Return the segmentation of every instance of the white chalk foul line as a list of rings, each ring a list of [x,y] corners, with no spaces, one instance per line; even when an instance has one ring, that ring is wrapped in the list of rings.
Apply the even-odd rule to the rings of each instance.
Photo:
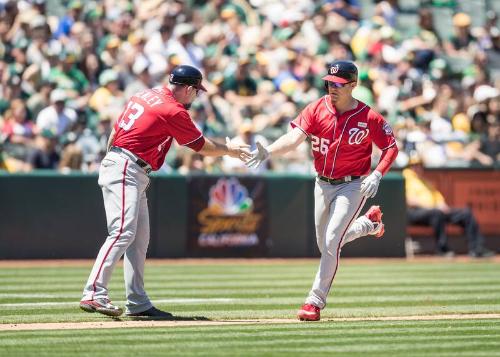
[[[43,298],[50,299],[48,298],[59,299],[65,298],[68,299],[74,299],[74,298],[78,299],[79,295],[72,294],[72,295],[50,294],[44,294],[22,293],[0,293],[0,298],[2,299],[13,298],[24,298],[28,299],[33,298]]]
[[[224,298],[176,298],[174,299],[154,299],[152,303],[183,304],[213,303],[225,303],[234,302],[238,299]],[[0,307],[6,308],[11,307],[21,308],[23,307],[27,308],[34,307],[41,307],[62,306],[60,307],[69,306],[78,306],[79,301],[63,302],[38,302],[16,303],[0,303]],[[114,303],[119,304],[125,304],[125,301],[114,301]]]

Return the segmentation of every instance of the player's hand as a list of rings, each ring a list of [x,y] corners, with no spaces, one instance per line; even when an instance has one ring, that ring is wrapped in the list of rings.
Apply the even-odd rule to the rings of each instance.
[[[382,177],[382,174],[378,171],[374,171],[362,181],[360,190],[361,194],[368,198],[373,198],[376,194],[377,193],[379,184]]]
[[[233,141],[230,140],[229,137],[226,137],[226,145],[229,151],[228,155],[232,157],[239,158],[241,161],[246,162],[252,157],[250,151],[249,152],[250,145]]]
[[[262,163],[268,159],[270,155],[266,148],[264,148],[260,142],[256,142],[257,149],[251,152],[251,159],[246,162],[246,166],[250,168],[258,168]]]

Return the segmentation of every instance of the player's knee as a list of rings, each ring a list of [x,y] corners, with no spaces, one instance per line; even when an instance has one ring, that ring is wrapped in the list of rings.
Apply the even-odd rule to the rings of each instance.
[[[339,245],[339,239],[340,237],[336,234],[330,234],[327,239],[326,242],[326,249],[331,252],[335,250],[336,251]]]

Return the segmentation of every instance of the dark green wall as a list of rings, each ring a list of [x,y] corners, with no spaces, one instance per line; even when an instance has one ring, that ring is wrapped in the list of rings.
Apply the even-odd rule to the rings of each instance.
[[[80,174],[62,175],[50,171],[30,174],[0,175],[0,259],[94,258],[106,236],[106,224],[101,192],[97,184],[97,176]],[[314,179],[309,176],[269,175],[262,176],[268,183],[267,195],[270,218],[267,257],[305,257],[318,255],[314,233],[313,208],[313,195]],[[185,177],[177,175],[161,176],[154,176],[148,192],[151,224],[151,239],[148,255],[155,258],[186,257],[187,193],[187,183]],[[400,174],[390,173],[383,179],[377,198],[367,203],[365,210],[372,204],[380,204],[383,208],[386,233],[382,240],[360,239],[345,246],[342,252],[343,256],[404,256],[405,218],[404,187]]]
[[[101,192],[97,184],[97,176],[79,175],[63,176],[49,172],[30,175],[0,175],[0,258],[76,258],[91,257],[96,255],[105,236],[106,224]]]

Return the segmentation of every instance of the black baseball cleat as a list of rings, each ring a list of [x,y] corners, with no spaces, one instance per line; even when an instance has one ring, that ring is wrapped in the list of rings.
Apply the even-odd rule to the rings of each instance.
[[[127,313],[126,316],[129,317],[141,318],[160,319],[173,319],[173,315],[171,313],[160,310],[153,306],[149,309],[142,312],[136,313]]]
[[[451,250],[447,249],[441,249],[443,250],[438,250],[437,253],[438,256],[446,258],[451,258],[455,257],[455,252]]]
[[[496,253],[495,252],[485,248],[482,248],[477,250],[469,252],[469,256],[472,258],[489,258],[495,256]]]

